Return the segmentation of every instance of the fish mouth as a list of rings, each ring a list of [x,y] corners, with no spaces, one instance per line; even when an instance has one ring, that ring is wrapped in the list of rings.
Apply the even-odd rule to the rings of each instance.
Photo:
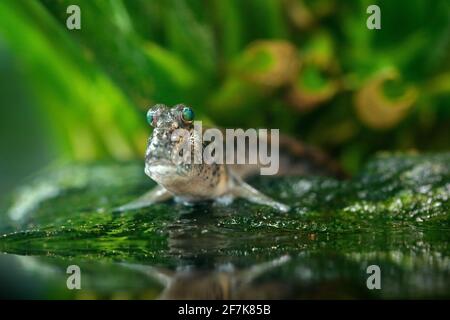
[[[171,162],[167,160],[156,160],[148,162],[147,161],[145,168],[145,173],[151,178],[157,181],[158,181],[164,178],[168,179],[167,178],[176,174],[176,166]]]
[[[173,165],[172,161],[171,161],[167,159],[148,159],[146,162],[147,165],[150,166],[154,166],[163,165],[168,166]]]

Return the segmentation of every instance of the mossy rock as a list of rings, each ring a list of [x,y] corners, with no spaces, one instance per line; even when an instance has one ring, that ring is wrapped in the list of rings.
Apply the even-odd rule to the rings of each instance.
[[[41,282],[41,287],[54,288],[49,292],[64,292],[68,297],[83,298],[115,297],[119,291],[126,298],[156,298],[163,288],[141,268],[162,268],[171,272],[187,267],[208,272],[232,265],[235,273],[288,254],[292,258],[278,267],[261,274],[244,289],[240,289],[238,297],[288,297],[292,298],[351,297],[397,298],[414,297],[450,297],[450,202],[450,153],[420,155],[412,154],[381,154],[367,164],[359,175],[345,182],[325,177],[259,177],[249,181],[254,187],[293,207],[289,213],[281,214],[269,208],[239,200],[228,206],[206,203],[190,206],[167,202],[131,212],[113,213],[111,209],[132,199],[152,187],[154,183],[144,175],[141,163],[112,163],[74,164],[48,169],[32,179],[8,198],[2,208],[0,231],[0,251],[10,254],[2,257],[0,263],[19,263],[21,272],[37,274],[35,279],[51,279]],[[65,268],[71,264],[80,265],[87,283],[82,294],[65,291]],[[374,264],[380,266],[382,273],[382,290],[370,290],[366,288],[367,267]],[[273,288],[278,288],[279,295],[273,296]],[[54,274],[44,274],[50,267]],[[46,291],[47,298],[54,296]],[[35,268],[29,271],[29,264]]]

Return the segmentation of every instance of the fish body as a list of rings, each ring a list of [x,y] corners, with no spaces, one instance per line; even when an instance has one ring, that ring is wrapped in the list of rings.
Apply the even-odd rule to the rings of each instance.
[[[238,196],[253,202],[270,206],[282,212],[288,211],[289,207],[268,197],[245,182],[244,178],[257,172],[261,167],[261,162],[250,164],[227,164],[225,160],[208,163],[201,161],[195,161],[195,155],[203,156],[203,150],[209,145],[202,140],[203,132],[199,132],[193,125],[193,110],[182,103],[171,108],[160,104],[151,108],[147,115],[148,121],[154,128],[148,142],[145,158],[145,173],[159,185],[139,198],[119,208],[119,211],[141,208],[173,197],[177,200],[184,203],[190,203],[198,201],[211,200],[228,203]],[[279,159],[281,165],[279,174],[297,174],[314,173],[315,167],[324,168],[330,172],[338,170],[322,153],[308,148],[291,138],[284,137],[278,141],[280,148],[283,152]],[[250,152],[256,152],[251,147],[246,155],[247,159],[250,158]],[[263,143],[272,144],[270,137]],[[222,156],[226,159],[226,153]]]

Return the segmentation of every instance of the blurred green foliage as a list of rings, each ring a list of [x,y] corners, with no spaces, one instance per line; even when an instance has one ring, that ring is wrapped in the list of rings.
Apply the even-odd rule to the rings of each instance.
[[[145,111],[153,103],[186,103],[192,105],[201,118],[221,126],[276,128],[329,151],[351,172],[358,170],[367,156],[378,150],[393,149],[440,150],[450,147],[450,2],[443,0],[431,2],[423,0],[406,1],[262,0],[169,0],[165,1],[19,0],[1,0],[0,5],[0,57],[2,92],[1,113],[2,141],[0,152],[10,154],[7,166],[15,159],[24,159],[35,164],[53,156],[85,160],[105,158],[128,159],[142,156],[149,130],[145,122]],[[366,27],[367,7],[374,2],[381,7],[381,30],[370,30]],[[81,7],[81,30],[66,29],[67,7],[75,3]],[[32,118],[11,115],[35,114]]]

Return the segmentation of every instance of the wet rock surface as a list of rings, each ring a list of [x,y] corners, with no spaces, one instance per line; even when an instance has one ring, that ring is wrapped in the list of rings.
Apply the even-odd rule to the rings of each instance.
[[[110,209],[127,202],[155,185],[144,175],[141,163],[115,163],[73,164],[46,170],[30,180],[6,198],[1,207],[0,244],[0,265],[13,265],[18,274],[35,279],[34,291],[17,291],[18,297],[43,294],[50,299],[58,294],[73,298],[149,298],[166,297],[198,298],[205,297],[224,298],[407,298],[450,297],[450,153],[424,155],[404,154],[382,154],[370,161],[362,172],[350,180],[342,181],[321,177],[258,177],[249,181],[253,186],[292,207],[290,213],[282,214],[270,208],[238,200],[228,206],[210,203],[185,206],[171,202],[157,204],[149,208],[117,214]],[[73,292],[66,289],[66,267],[72,264],[80,265],[83,276],[83,290]],[[379,265],[381,272],[381,290],[369,290],[366,285],[369,265]],[[191,282],[192,291],[179,291],[176,286],[188,287]],[[7,288],[8,279],[4,274],[0,279]]]

